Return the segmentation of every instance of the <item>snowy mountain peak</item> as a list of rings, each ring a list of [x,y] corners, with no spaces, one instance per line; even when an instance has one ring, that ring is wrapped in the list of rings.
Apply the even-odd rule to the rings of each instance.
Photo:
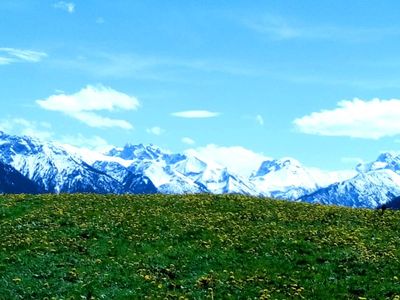
[[[48,155],[50,155],[53,153],[66,155],[67,153],[63,149],[56,147],[50,143],[45,143],[35,138],[30,137],[26,136],[15,136],[2,133],[0,136],[0,157],[4,162],[9,163],[11,158],[13,154],[26,155],[35,155],[43,152]]]
[[[364,173],[379,170],[386,169],[391,170],[397,173],[400,173],[400,156],[393,152],[384,152],[386,153],[381,153],[375,161],[368,163],[363,163],[356,166],[356,170],[361,173]]]
[[[381,153],[378,157],[376,161],[383,162],[390,162],[398,156],[396,153],[392,152],[383,152],[385,153]]]
[[[182,160],[177,166],[177,169],[180,173],[188,175],[192,175],[199,174],[203,172],[204,172],[207,167],[207,164],[196,157],[192,156],[186,156],[186,159]]]
[[[161,149],[151,144],[146,145],[140,144],[135,145],[131,144],[127,144],[122,148],[115,148],[109,151],[106,155],[111,156],[118,157],[126,160],[141,159],[156,159],[164,155]]]
[[[63,148],[51,143],[43,142],[36,139],[25,136],[22,137],[3,134],[0,137],[0,161],[12,167],[28,179],[36,183],[42,192],[53,192],[57,193],[64,192],[96,192],[100,193],[113,192],[120,192],[121,188],[117,182],[107,175],[93,168],[76,156],[69,153]]]
[[[269,196],[286,199],[294,200],[304,195],[315,191],[319,186],[319,185],[316,179],[310,171],[302,166],[298,161],[292,158],[283,158],[281,159],[264,161],[258,170],[255,175],[251,176],[250,180],[258,189],[260,191],[267,196]]]
[[[375,161],[367,163],[359,164],[356,168],[358,174],[351,178],[319,190],[309,195],[302,197],[301,200],[316,203],[340,205],[355,207],[367,207],[371,208],[378,207],[383,204],[400,195],[400,156],[393,152],[387,152],[379,155]]]
[[[382,169],[364,173],[360,173],[352,178],[342,182],[333,184],[325,188],[321,189],[309,195],[304,196],[299,200],[313,203],[317,203],[333,205],[341,205],[353,207],[364,207],[375,208],[389,201],[395,197],[400,195],[400,175],[389,169]]]
[[[296,168],[300,168],[301,164],[296,160],[292,158],[286,157],[288,158],[285,158],[273,160],[264,161],[256,173],[255,176],[263,176],[271,172],[275,172],[285,168],[290,168],[288,167]]]

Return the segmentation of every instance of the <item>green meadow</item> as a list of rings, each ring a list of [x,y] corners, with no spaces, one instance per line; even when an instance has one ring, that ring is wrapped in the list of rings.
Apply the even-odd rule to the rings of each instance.
[[[386,210],[383,214],[379,211],[297,203],[234,195],[187,195],[183,196],[151,195],[76,195],[0,195],[0,299],[238,299],[400,299],[400,212]]]

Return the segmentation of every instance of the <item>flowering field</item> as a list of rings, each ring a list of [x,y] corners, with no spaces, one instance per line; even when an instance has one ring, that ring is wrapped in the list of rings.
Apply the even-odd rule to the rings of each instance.
[[[386,211],[383,215],[377,211],[312,205],[238,196],[189,195],[185,196],[147,195],[136,196],[89,195],[40,195],[0,196],[0,299],[117,299],[148,298],[231,299],[400,299],[400,212]]]

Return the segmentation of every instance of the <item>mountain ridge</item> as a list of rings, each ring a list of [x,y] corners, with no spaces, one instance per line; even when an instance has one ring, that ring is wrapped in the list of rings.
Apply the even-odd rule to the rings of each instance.
[[[351,206],[352,207],[379,207],[400,195],[400,157],[394,153],[381,153],[375,161],[357,165],[353,174],[325,173],[317,169],[307,168],[294,158],[269,159],[262,162],[259,167],[248,177],[232,172],[226,167],[208,159],[201,159],[193,154],[171,153],[151,144],[127,144],[123,147],[111,149],[104,154],[63,144],[42,141],[31,137],[10,135],[0,132],[0,169],[14,177],[16,182],[26,181],[26,185],[37,188],[28,190],[49,193],[108,193],[121,194],[125,193],[138,194],[142,193],[189,194],[203,193],[222,194],[239,194],[279,198],[294,201]],[[14,189],[3,189],[21,193],[23,189],[17,190],[18,184],[11,183]],[[4,174],[1,184],[7,184]]]

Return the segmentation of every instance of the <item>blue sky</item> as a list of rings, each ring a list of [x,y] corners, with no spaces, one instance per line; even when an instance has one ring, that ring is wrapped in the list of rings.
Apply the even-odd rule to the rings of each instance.
[[[400,143],[400,73],[400,21],[398,17],[399,1],[123,1],[87,0],[83,1],[1,0],[0,5],[0,104],[0,129],[15,134],[27,134],[87,147],[97,148],[108,144],[120,146],[126,143],[152,143],[176,152],[191,148],[213,150],[237,146],[272,157],[292,156],[306,165],[332,170],[353,168],[358,161],[374,159],[381,151],[398,150]]]

